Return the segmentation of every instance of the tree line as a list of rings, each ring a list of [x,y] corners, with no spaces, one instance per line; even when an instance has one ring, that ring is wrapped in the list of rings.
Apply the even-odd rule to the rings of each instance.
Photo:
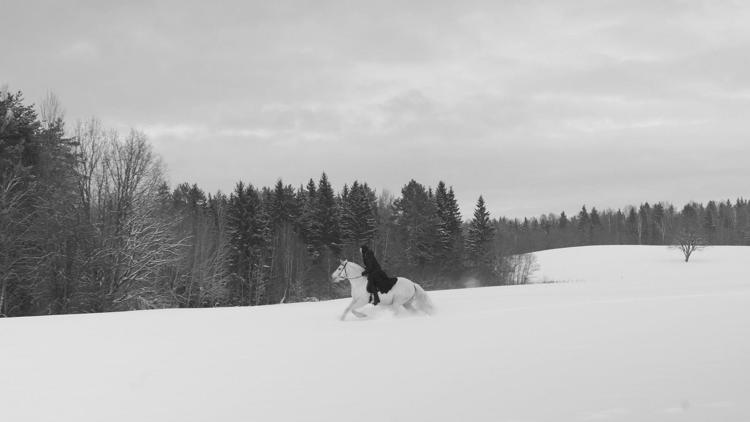
[[[410,180],[396,197],[386,192],[377,193],[364,181],[351,181],[336,193],[325,173],[301,186],[286,185],[281,179],[271,188],[238,181],[230,193],[207,193],[196,184],[184,183],[171,187],[166,183],[163,167],[144,134],[134,129],[125,134],[106,129],[95,118],[66,129],[60,105],[54,96],[45,97],[38,110],[25,103],[21,93],[0,92],[0,316],[56,314],[176,307],[246,306],[344,297],[349,287],[332,284],[329,277],[341,258],[359,260],[359,246],[366,243],[374,249],[383,267],[391,274],[413,278],[429,289],[525,283],[533,263],[525,252],[556,247],[611,243],[669,244],[681,229],[699,229],[713,243],[748,244],[748,201],[689,204],[679,211],[667,204],[646,204],[621,211],[585,209],[570,219],[563,213],[524,219],[491,218],[483,198],[479,196],[473,215],[464,222],[453,189],[441,181],[433,187]]]
[[[687,234],[699,237],[702,243],[713,245],[750,245],[750,206],[747,199],[738,198],[734,200],[710,201],[706,204],[691,202],[679,209],[667,202],[660,202],[652,205],[646,202],[638,206],[629,206],[624,209],[599,211],[594,207],[589,211],[585,205],[574,217],[569,217],[564,213],[543,215],[539,217],[519,219],[509,219],[501,218],[496,221],[496,229],[500,236],[500,244],[510,249],[514,254],[546,249],[588,245],[623,244],[650,245],[671,245]]]

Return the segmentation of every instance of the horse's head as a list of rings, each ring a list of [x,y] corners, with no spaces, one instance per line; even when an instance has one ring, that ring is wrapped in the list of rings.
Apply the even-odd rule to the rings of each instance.
[[[341,281],[345,280],[349,277],[347,269],[349,262],[345,260],[340,260],[340,264],[336,270],[332,273],[331,277],[333,283],[337,283]]]

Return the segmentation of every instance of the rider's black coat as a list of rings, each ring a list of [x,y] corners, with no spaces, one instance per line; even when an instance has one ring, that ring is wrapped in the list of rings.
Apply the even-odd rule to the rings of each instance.
[[[391,278],[383,271],[375,257],[374,252],[366,246],[364,244],[361,248],[365,269],[362,273],[363,276],[367,276],[368,280],[367,287],[367,291],[370,293],[380,292],[385,293],[389,292],[396,282],[398,278]]]

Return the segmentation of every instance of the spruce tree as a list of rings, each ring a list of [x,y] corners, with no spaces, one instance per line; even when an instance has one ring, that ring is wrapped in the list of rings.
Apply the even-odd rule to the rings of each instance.
[[[242,182],[238,182],[234,191],[230,196],[227,208],[227,227],[229,247],[228,263],[230,299],[232,303],[244,305],[256,304],[257,285],[261,268],[264,263],[263,251],[268,237],[267,217],[263,211],[260,195],[252,185],[246,185]]]
[[[339,224],[338,209],[335,196],[332,188],[328,180],[326,173],[322,173],[321,177],[318,184],[317,195],[315,220],[320,229],[320,239],[323,245],[336,253],[341,249],[341,242],[339,230]]]
[[[616,244],[620,244],[624,243],[623,234],[625,231],[625,216],[619,208],[615,216],[615,222],[614,227]]]
[[[640,206],[638,216],[639,214],[639,244],[650,244],[654,242],[652,242],[653,234],[651,230],[651,208],[648,201]]]
[[[341,222],[341,239],[357,248],[362,244],[370,242],[374,236],[376,223],[373,203],[365,185],[361,185],[356,180],[352,185],[350,189],[345,189],[342,193]]]
[[[596,207],[592,207],[590,214],[590,218],[589,237],[588,241],[592,244],[596,244],[598,240],[598,236],[597,232],[600,231],[602,225],[600,216],[598,211]]]
[[[652,216],[652,232],[654,236],[654,243],[664,244],[665,240],[666,228],[665,226],[666,222],[666,212],[663,203],[658,203],[653,207]]]
[[[440,220],[437,214],[437,206],[425,187],[412,179],[407,185],[403,187],[401,197],[394,202],[395,223],[405,247],[405,257],[410,264],[422,268],[425,264],[434,260],[440,251],[439,230]]]
[[[584,205],[579,213],[577,217],[577,227],[579,231],[584,232],[588,227],[591,221],[585,205]]]
[[[630,233],[631,241],[632,242],[637,244],[640,243],[639,230],[639,219],[634,207],[630,207],[626,221],[627,231]]]
[[[559,218],[558,223],[560,230],[564,230],[567,228],[569,221],[567,216],[565,212],[563,211],[562,211]]]
[[[706,207],[703,218],[703,228],[708,238],[708,243],[716,243],[716,236],[718,224],[717,222],[718,218],[718,209],[715,201],[709,201]]]
[[[594,226],[601,226],[601,220],[598,211],[594,206],[591,211],[590,216],[591,225]]]
[[[284,185],[280,178],[275,185],[272,193],[268,197],[270,204],[267,209],[272,226],[277,226],[285,222],[294,222],[299,216],[301,212],[301,207],[297,201],[294,189],[291,185]]]
[[[449,187],[445,203],[445,219],[448,223],[447,227],[449,231],[461,235],[462,218],[458,204],[454,192],[453,187]]]
[[[698,220],[698,205],[692,202],[685,205],[679,215],[681,224],[681,231],[691,232],[696,233],[701,232],[701,225]]]
[[[317,188],[314,181],[310,179],[304,192],[299,219],[299,223],[303,239],[307,245],[308,251],[314,259],[318,257],[320,252],[319,249],[322,244],[321,226],[317,219],[318,211],[318,202]]]
[[[0,314],[7,316],[88,311],[79,307],[76,299],[86,287],[81,275],[89,257],[81,254],[89,252],[95,229],[80,211],[83,207],[77,189],[76,159],[73,139],[66,137],[63,122],[59,115],[50,116],[46,122],[40,120],[33,106],[24,104],[21,92],[13,94],[0,89]]]
[[[494,234],[494,229],[490,220],[489,213],[486,208],[485,201],[481,195],[477,201],[472,220],[470,221],[466,238],[466,251],[469,264],[482,275],[486,277],[491,277],[491,244]]]
[[[15,94],[5,92],[0,100],[0,185],[13,169],[32,169],[39,161],[42,146],[40,140],[41,123],[38,118],[33,106],[23,104],[23,95],[19,92]]]
[[[435,191],[435,200],[439,222],[439,239],[440,247],[447,266],[455,266],[460,260],[460,247],[461,225],[462,224],[460,212],[452,187],[447,190],[444,182],[440,181]]]

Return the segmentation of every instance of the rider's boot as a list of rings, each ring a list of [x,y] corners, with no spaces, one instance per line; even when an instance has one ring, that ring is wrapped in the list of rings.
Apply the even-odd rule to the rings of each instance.
[[[373,305],[375,306],[379,304],[380,302],[379,296],[377,292],[373,293]]]

